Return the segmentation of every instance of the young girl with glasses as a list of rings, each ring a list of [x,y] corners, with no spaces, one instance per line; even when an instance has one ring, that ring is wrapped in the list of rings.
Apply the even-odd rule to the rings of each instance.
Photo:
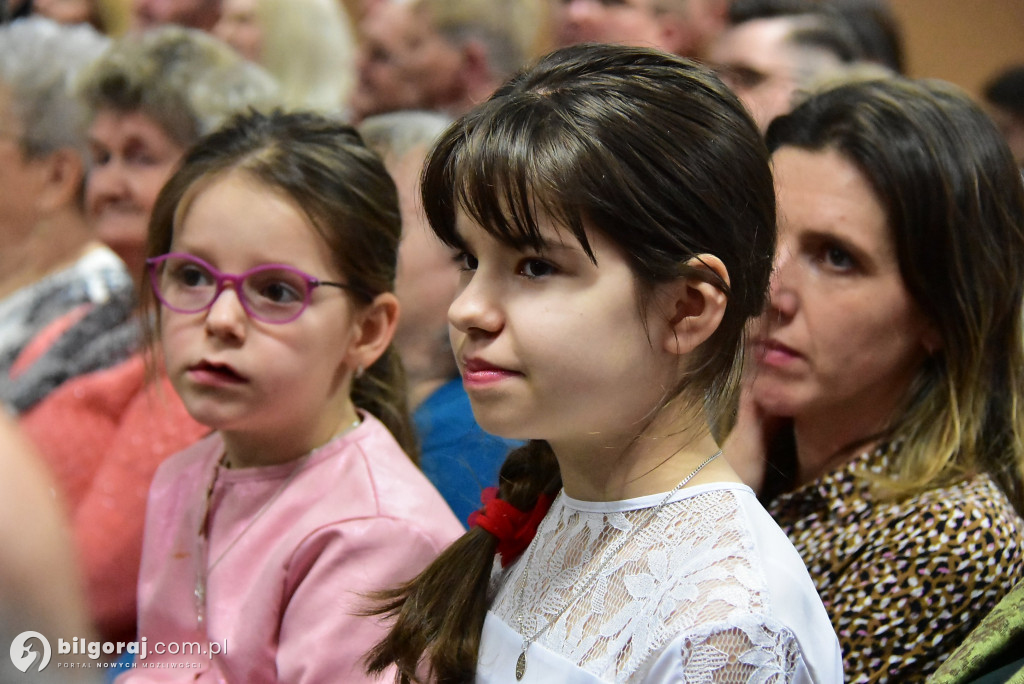
[[[469,531],[414,581],[386,594],[382,612],[397,615],[395,626],[370,656],[374,672],[398,663],[405,681],[475,682],[842,682],[842,665],[836,636],[802,562],[791,544],[722,457],[710,427],[733,405],[741,363],[744,326],[763,307],[775,241],[774,191],[765,146],[739,101],[711,73],[683,59],[647,49],[584,44],[555,52],[507,84],[442,135],[426,164],[421,195],[432,229],[457,252],[464,273],[449,315],[452,344],[478,422],[490,433],[531,442],[507,457],[497,492],[489,492]]]
[[[377,619],[365,616],[365,593],[411,578],[461,532],[461,526],[409,456],[414,451],[399,362],[390,346],[399,307],[392,290],[400,221],[395,188],[383,165],[352,129],[309,114],[247,114],[197,144],[159,195],[150,226],[147,263],[156,307],[156,326],[168,375],[192,417],[215,432],[161,466],[150,491],[140,584],[140,635],[150,643],[217,642],[219,653],[152,654],[123,677],[151,677],[155,660],[162,675],[191,680],[200,672],[215,681],[361,681],[367,678],[360,661],[365,651],[384,634]]]

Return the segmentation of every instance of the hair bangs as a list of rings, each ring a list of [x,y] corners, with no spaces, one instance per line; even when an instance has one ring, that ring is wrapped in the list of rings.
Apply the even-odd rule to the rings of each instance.
[[[582,144],[566,135],[557,117],[547,115],[544,98],[527,95],[519,98],[496,98],[481,110],[459,122],[447,132],[431,154],[424,173],[423,200],[428,220],[441,240],[452,247],[463,247],[457,228],[458,214],[462,212],[500,242],[517,249],[525,248],[542,249],[546,243],[540,225],[549,221],[571,233],[590,258],[594,258],[584,227],[586,208],[581,200],[587,195],[580,186],[578,171],[584,151]]]

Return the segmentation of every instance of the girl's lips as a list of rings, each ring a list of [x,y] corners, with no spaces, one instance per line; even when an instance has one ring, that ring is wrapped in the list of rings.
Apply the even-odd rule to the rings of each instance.
[[[214,386],[236,385],[247,382],[247,379],[228,365],[203,361],[192,366],[188,370],[188,374],[191,379],[199,384]]]
[[[803,356],[800,353],[785,345],[771,340],[759,340],[755,345],[754,351],[756,360],[762,365],[778,367],[786,365]]]
[[[478,359],[468,359],[464,362],[462,374],[464,385],[481,386],[495,383],[513,377],[522,375],[520,373],[499,367]]]

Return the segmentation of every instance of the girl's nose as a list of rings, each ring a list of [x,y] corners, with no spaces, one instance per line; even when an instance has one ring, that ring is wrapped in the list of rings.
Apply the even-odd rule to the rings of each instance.
[[[247,323],[248,315],[234,287],[226,285],[219,294],[206,312],[205,327],[209,334],[218,337],[228,339],[244,340]]]
[[[448,311],[449,322],[456,329],[463,333],[494,334],[501,330],[503,323],[503,314],[497,303],[495,287],[482,278],[479,270],[471,274],[469,281],[459,290]]]

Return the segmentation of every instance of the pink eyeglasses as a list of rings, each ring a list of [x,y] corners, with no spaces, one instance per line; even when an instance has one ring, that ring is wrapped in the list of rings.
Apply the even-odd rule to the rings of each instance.
[[[198,257],[182,253],[171,253],[146,260],[152,288],[158,300],[168,309],[181,313],[196,313],[210,309],[227,283],[231,284],[244,310],[253,319],[274,324],[281,324],[293,321],[309,306],[313,289],[322,286],[331,286],[351,291],[368,300],[372,300],[374,296],[364,290],[342,283],[322,281],[300,270],[282,264],[265,264],[238,274],[223,273]]]

